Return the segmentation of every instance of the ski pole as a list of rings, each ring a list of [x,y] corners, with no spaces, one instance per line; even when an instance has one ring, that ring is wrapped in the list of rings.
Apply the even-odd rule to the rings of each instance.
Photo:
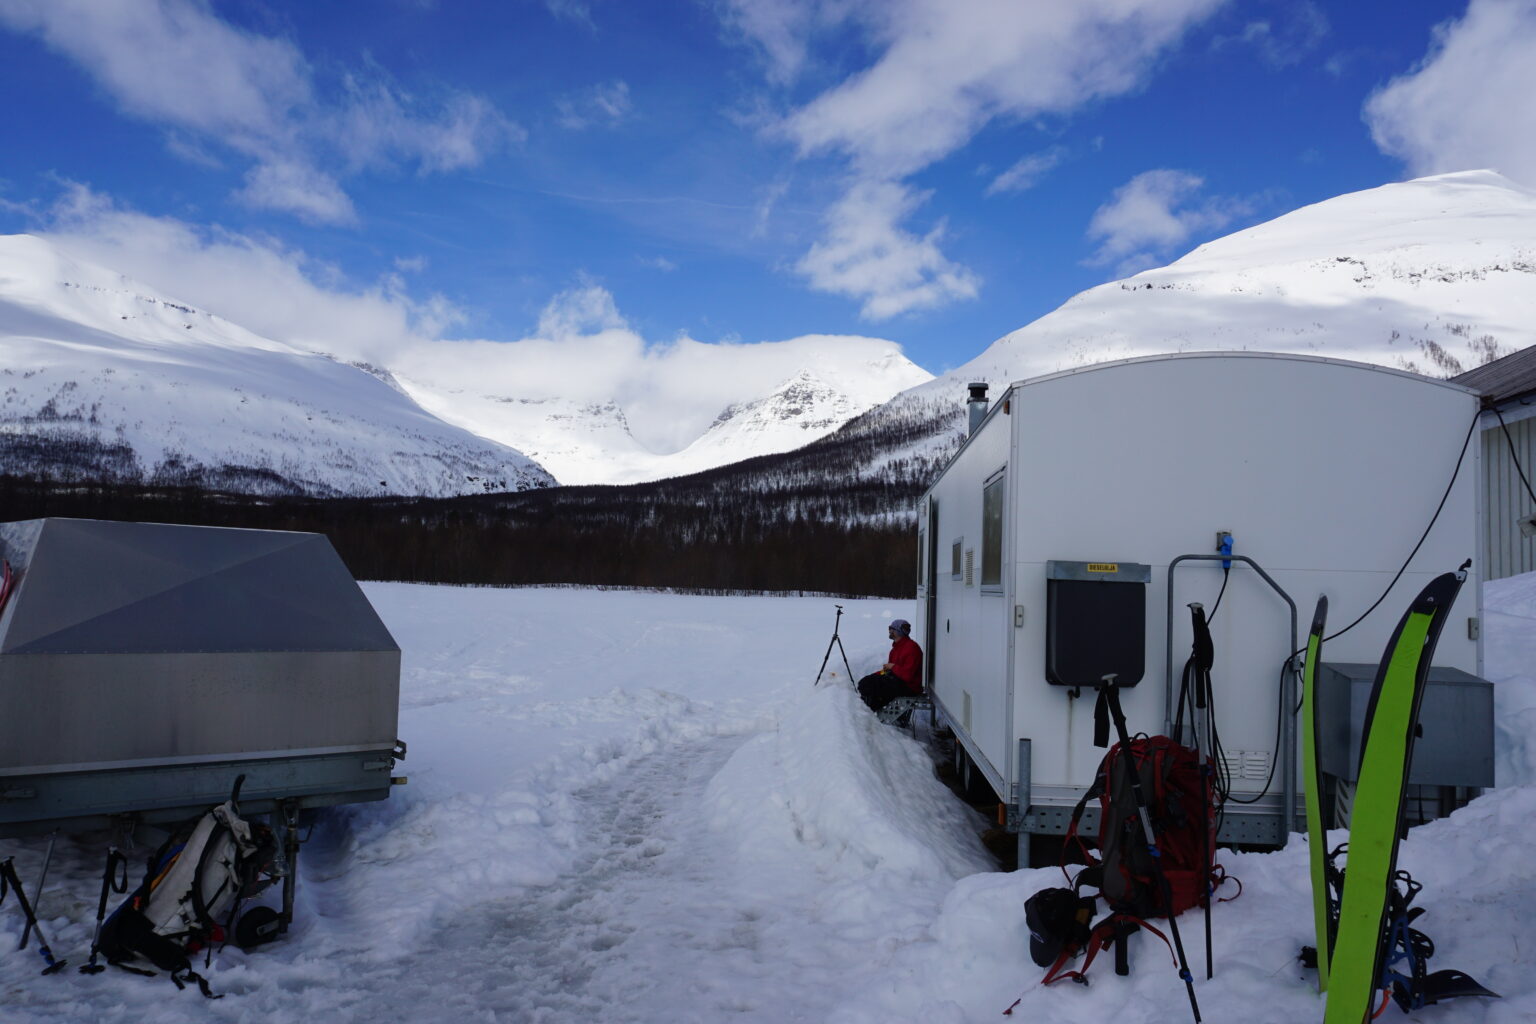
[[[105,971],[105,966],[96,963],[100,949],[99,945],[108,897],[111,892],[125,893],[127,888],[127,858],[114,847],[109,847],[106,864],[103,875],[97,915],[88,964],[79,968],[80,973],[91,975]]]
[[[15,870],[13,858],[7,858],[4,862],[0,862],[0,900],[3,900],[7,888],[14,889],[20,906],[28,923],[37,934],[39,952],[48,965],[41,973],[45,975],[58,972],[66,966],[67,961],[55,959],[45,935],[30,903],[26,898],[20,879]]]
[[[1207,761],[1206,741],[1212,727],[1210,719],[1214,710],[1211,689],[1211,671],[1214,661],[1214,647],[1203,605],[1197,602],[1189,604],[1192,618],[1193,650],[1192,656],[1195,663],[1193,720],[1196,752],[1201,780],[1202,874],[1201,882],[1204,889],[1204,922],[1207,980],[1212,980],[1214,972],[1212,931],[1212,907],[1213,889],[1211,882],[1214,858],[1214,838],[1211,834],[1210,821],[1211,768]]]
[[[39,906],[40,903],[59,831],[55,829],[51,834],[35,890]],[[32,929],[32,925],[29,921],[24,929],[18,950],[24,950],[27,946]]]
[[[1131,759],[1128,775],[1134,802],[1141,822],[1143,835],[1153,873],[1156,879],[1167,910],[1170,929],[1178,961],[1180,977],[1184,981],[1196,1024],[1201,1024],[1202,1020],[1187,958],[1176,921],[1171,888],[1162,870],[1153,827],[1141,783],[1140,770],[1130,752],[1130,738],[1124,714],[1119,702],[1115,680],[1117,674],[1111,673],[1103,676],[1099,688],[1100,700],[1108,710],[1114,724],[1122,753]]]

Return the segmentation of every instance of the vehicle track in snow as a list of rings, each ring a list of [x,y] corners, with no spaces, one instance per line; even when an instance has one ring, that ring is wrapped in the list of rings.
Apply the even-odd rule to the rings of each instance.
[[[710,829],[704,793],[710,780],[748,738],[739,735],[683,744],[640,758],[610,782],[576,791],[585,847],[574,869],[552,885],[506,898],[492,898],[410,956],[399,972],[361,1002],[439,1006],[444,1019],[548,1024],[655,1021],[684,1022],[821,1020],[824,1016],[827,986],[799,984],[805,962],[774,940],[775,922],[791,925],[803,916],[791,901],[760,902],[743,893],[729,863],[735,851],[730,838]],[[817,968],[836,973],[840,965],[821,962]]]

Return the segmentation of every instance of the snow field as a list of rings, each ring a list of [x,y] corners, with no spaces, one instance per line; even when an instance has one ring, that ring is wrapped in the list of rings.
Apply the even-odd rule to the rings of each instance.
[[[832,599],[711,597],[556,589],[502,590],[371,584],[364,587],[404,650],[401,723],[410,781],[386,802],[327,811],[303,852],[298,919],[290,938],[248,955],[229,947],[207,972],[222,1001],[116,971],[80,977],[93,926],[104,836],[62,837],[42,903],[47,937],[72,963],[66,974],[41,979],[35,951],[14,952],[23,923],[10,901],[0,911],[0,1021],[13,1022],[464,1020],[506,1022],[922,1021],[931,1024],[1000,1020],[1002,1009],[1023,993],[1012,1021],[1188,1021],[1187,999],[1164,946],[1146,934],[1132,941],[1133,975],[1119,979],[1108,956],[1094,965],[1092,985],[1038,986],[1021,907],[1031,893],[1062,880],[1056,868],[996,873],[974,837],[984,824],[935,781],[929,754],[905,733],[878,725],[857,700],[835,650],[822,687],[811,686],[832,630]],[[1528,839],[1536,806],[1536,757],[1521,716],[1536,717],[1536,574],[1486,585],[1487,675],[1498,683],[1502,787],[1447,819],[1413,831],[1401,861],[1424,885],[1422,926],[1438,945],[1431,968],[1460,967],[1506,997],[1499,1001],[1464,1000],[1404,1017],[1392,1006],[1381,1019],[1497,1023],[1536,1020],[1536,941],[1528,939],[1536,886]],[[1320,1019],[1322,1004],[1294,955],[1312,937],[1305,840],[1275,854],[1222,854],[1244,893],[1215,910],[1216,977],[1203,980],[1204,940],[1198,912],[1179,919],[1206,1020],[1257,1023]],[[883,661],[885,621],[911,615],[910,602],[846,601],[842,632],[855,674]],[[0,841],[30,887],[47,841]]]

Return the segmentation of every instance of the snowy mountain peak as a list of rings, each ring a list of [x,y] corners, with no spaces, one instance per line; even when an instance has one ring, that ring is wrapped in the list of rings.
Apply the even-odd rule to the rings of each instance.
[[[14,330],[24,312],[38,319],[64,321],[134,341],[163,346],[198,347],[213,343],[221,346],[296,353],[293,347],[253,333],[187,303],[168,298],[118,272],[74,258],[42,238],[25,234],[0,237],[0,295],[11,308],[9,323]]]
[[[631,384],[632,398],[591,400],[492,393],[438,365],[417,365],[396,374],[409,394],[432,413],[485,437],[512,444],[547,467],[563,485],[635,483],[687,474],[806,445],[930,375],[905,358],[892,342],[863,338],[810,336],[789,341],[744,345],[689,345],[649,383],[654,394]],[[683,444],[660,444],[641,426],[681,414],[679,395],[698,405],[699,390],[691,381],[708,379],[708,394],[725,396],[720,407],[683,429]],[[504,354],[495,344],[475,343],[475,365],[482,376],[493,377]],[[801,364],[786,376],[762,372],[793,362]],[[764,392],[762,381],[778,381]]]
[[[861,422],[861,430],[907,438],[860,470],[868,474],[917,454],[941,461],[963,435],[965,384],[988,381],[998,396],[1001,386],[1044,374],[1116,359],[1185,351],[1244,350],[1310,354],[1380,364],[1442,378],[1536,343],[1536,192],[1489,170],[1473,170],[1390,184],[1325,200],[1202,245],[1172,264],[1086,290],[1043,317],[999,339],[968,363],[898,396]],[[913,442],[907,425],[926,422],[926,440]]]
[[[427,414],[393,386],[386,371],[349,366],[253,333],[105,268],[75,259],[43,239],[30,236],[0,236],[0,396],[1,471],[56,479],[192,485],[261,493],[442,495],[544,486],[552,482],[547,473],[519,452],[446,424]]]
[[[779,384],[771,394],[753,402],[732,404],[722,411],[710,428],[714,430],[734,420],[739,423],[744,416],[752,416],[765,421],[799,420],[802,429],[816,429],[833,420],[839,425],[851,416],[845,413],[855,405],[848,396],[838,391],[810,370],[802,370]]]
[[[1536,192],[1491,171],[1479,170],[1422,178],[1335,197],[1205,244],[1173,263],[1085,291],[1051,313],[997,341],[979,356],[923,390],[954,389],[964,378],[1002,383],[1104,360],[1175,351],[1243,349],[1321,354],[1448,376],[1536,342]]]

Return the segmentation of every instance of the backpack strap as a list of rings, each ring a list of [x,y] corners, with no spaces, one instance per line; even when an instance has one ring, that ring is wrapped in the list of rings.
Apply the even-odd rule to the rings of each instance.
[[[1090,853],[1081,837],[1079,830],[1081,819],[1090,801],[1100,798],[1105,791],[1107,773],[1101,763],[1101,769],[1096,775],[1094,782],[1084,793],[1075,806],[1070,818],[1068,829],[1063,837],[1063,846],[1059,864],[1064,875],[1075,890],[1078,886],[1066,869],[1065,855],[1066,843],[1075,841],[1086,859]],[[1088,864],[1094,863],[1089,859]]]

